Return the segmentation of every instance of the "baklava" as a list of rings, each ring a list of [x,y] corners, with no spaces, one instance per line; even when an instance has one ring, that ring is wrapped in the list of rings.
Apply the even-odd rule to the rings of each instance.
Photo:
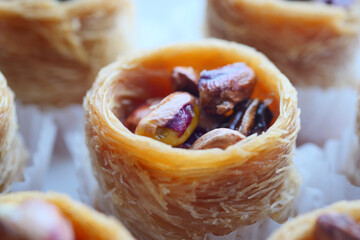
[[[329,1],[321,0],[304,1],[274,0],[208,0],[206,19],[207,31],[210,36],[238,42],[251,46],[262,52],[274,62],[277,66],[289,79],[295,86],[316,86],[325,87],[350,85],[355,86],[359,78],[359,74],[356,59],[359,49],[360,11],[360,1],[356,0]]]
[[[91,86],[100,68],[115,59],[117,55],[122,53],[129,47],[128,40],[131,27],[132,6],[130,0],[70,0],[66,1],[48,0],[14,0],[10,1],[0,0],[0,70],[6,75],[9,85],[16,94],[17,98],[26,104],[36,104],[42,106],[62,106],[74,103],[81,103],[86,92]]]
[[[203,239],[206,234],[224,235],[242,226],[253,224],[259,220],[270,217],[280,222],[286,219],[297,192],[300,181],[292,162],[296,137],[300,127],[296,91],[285,76],[262,54],[246,46],[219,40],[205,40],[201,42],[172,45],[118,60],[101,70],[94,84],[84,101],[87,144],[90,151],[94,173],[99,183],[102,194],[109,205],[110,213],[118,217],[138,239]],[[233,121],[240,112],[244,113],[240,121]],[[234,122],[235,129],[229,126]],[[264,122],[266,127],[259,127]]]

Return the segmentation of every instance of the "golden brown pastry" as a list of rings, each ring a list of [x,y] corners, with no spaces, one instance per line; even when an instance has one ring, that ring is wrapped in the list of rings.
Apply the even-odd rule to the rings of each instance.
[[[281,74],[271,62],[260,53],[251,48],[241,45],[218,40],[206,40],[196,43],[178,44],[145,52],[129,58],[119,60],[101,70],[93,86],[85,98],[87,144],[91,153],[93,168],[103,194],[110,198],[113,212],[138,239],[203,239],[206,233],[224,235],[244,225],[249,225],[269,216],[278,221],[285,220],[298,189],[299,179],[292,162],[296,137],[299,130],[299,115],[296,91],[285,76]],[[176,148],[150,138],[133,134],[122,123],[136,107],[144,103],[147,99],[162,98],[172,92],[169,79],[175,66],[190,66],[198,73],[205,69],[212,69],[236,62],[245,62],[255,73],[258,80],[252,96],[262,99],[269,98],[273,100],[269,106],[274,115],[274,121],[271,127],[259,136],[255,134],[223,150],[216,148],[204,150],[191,150]]]
[[[355,58],[359,45],[360,13],[360,1],[356,0],[346,6],[330,5],[313,1],[259,0],[208,0],[207,11],[207,31],[210,36],[234,41],[252,46],[269,57],[290,80],[296,86],[316,85],[323,87],[347,85],[355,86],[358,79]]]
[[[27,158],[27,152],[23,144],[22,139],[17,131],[18,126],[16,116],[14,99],[14,95],[12,91],[8,88],[6,81],[4,77],[0,71],[0,193],[7,192],[11,190],[11,184],[15,181],[23,179],[23,173],[22,173],[25,162]]]
[[[310,240],[355,239],[360,239],[360,201],[342,201],[328,207],[311,212],[298,217],[288,222],[270,236],[269,240]],[[354,235],[358,238],[345,238],[343,234]]]
[[[128,47],[127,42],[128,28],[130,28],[131,4],[130,0],[72,0],[66,1],[44,0],[18,0],[8,1],[0,0],[0,69],[7,78],[9,85],[23,103],[31,103],[46,106],[61,106],[73,103],[81,103],[86,92],[94,80],[99,69],[113,60]]]
[[[0,232],[3,236],[7,234],[15,239],[20,239],[14,237],[25,237],[25,239],[49,239],[86,240],[90,239],[95,240],[132,240],[134,239],[126,229],[118,222],[114,218],[108,217],[91,209],[88,207],[75,201],[64,195],[56,193],[24,192],[5,194],[0,197]],[[32,224],[28,223],[32,220]]]

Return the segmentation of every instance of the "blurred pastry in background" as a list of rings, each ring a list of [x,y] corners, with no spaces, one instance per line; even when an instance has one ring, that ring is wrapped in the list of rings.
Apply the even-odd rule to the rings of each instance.
[[[356,201],[343,201],[322,209],[316,210],[306,214],[299,216],[285,224],[275,232],[272,235],[268,240],[334,240],[347,239],[356,240],[360,239],[360,200]]]
[[[360,1],[356,0],[328,1],[323,0],[303,1],[269,0],[208,0],[206,18],[208,35],[215,37],[234,41],[254,47],[269,57],[290,80],[296,86],[318,86],[322,87],[341,86],[355,86],[359,78],[359,68],[356,64],[356,58],[359,54],[360,6]]]
[[[22,138],[18,132],[18,128],[15,107],[14,99],[14,95],[7,85],[6,81],[4,77],[0,71],[0,193],[7,192],[11,190],[11,184],[16,181],[19,181],[23,179],[23,170],[28,154],[23,143]]]
[[[84,205],[77,202],[64,195],[53,193],[27,192],[20,192],[0,196],[0,236],[5,239],[10,240],[17,240],[21,239],[28,240],[86,240],[90,239],[95,240],[132,240],[134,239],[126,229],[118,222],[114,219],[97,212]]]
[[[17,99],[26,104],[35,104],[43,106],[62,106],[74,103],[81,103],[86,92],[94,80],[99,69],[115,59],[117,55],[123,53],[129,46],[128,40],[131,26],[132,8],[131,0],[71,0],[65,1],[43,0],[20,0],[8,1],[0,0],[0,70],[6,75],[9,85],[15,91]]]
[[[102,200],[108,208],[105,212],[116,215],[138,239],[204,239],[206,233],[223,236],[240,228],[270,217],[280,222],[286,220],[297,192],[300,181],[292,162],[296,137],[300,127],[296,91],[286,77],[263,55],[251,48],[238,44],[220,40],[205,40],[197,43],[175,44],[119,60],[102,69],[84,101],[87,143],[92,159],[93,170],[100,186]]]

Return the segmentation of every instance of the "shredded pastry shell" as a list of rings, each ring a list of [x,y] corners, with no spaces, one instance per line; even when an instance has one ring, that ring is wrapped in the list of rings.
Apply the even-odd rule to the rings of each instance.
[[[310,2],[275,0],[208,0],[206,19],[207,31],[210,36],[239,42],[254,47],[269,57],[290,80],[293,84],[301,86],[315,85],[323,87],[348,85],[355,86],[359,77],[356,62],[356,57],[359,51],[360,9],[360,1],[356,0],[353,6],[349,9],[328,5]]]
[[[11,184],[15,181],[22,180],[23,176],[22,172],[27,158],[27,152],[24,145],[21,137],[17,131],[17,122],[15,109],[14,96],[13,92],[8,88],[6,81],[4,77],[0,71],[0,193],[7,192],[11,190]]]
[[[87,144],[91,154],[93,169],[103,195],[111,199],[112,213],[120,219],[138,239],[203,239],[206,233],[221,235],[234,231],[240,226],[249,225],[268,216],[279,221],[285,220],[298,189],[300,181],[292,162],[297,134],[299,130],[299,111],[297,107],[297,93],[286,77],[262,54],[249,47],[220,40],[206,40],[196,43],[179,44],[140,53],[136,56],[121,59],[102,69],[84,101]],[[259,136],[253,135],[226,149],[192,150],[178,149],[146,137],[135,135],[126,128],[121,122],[138,104],[150,98],[167,96],[172,91],[170,85],[171,70],[176,66],[192,66],[198,73],[205,69],[212,69],[235,62],[244,62],[254,70],[258,80],[253,96],[262,99],[270,97],[274,100],[270,107],[275,116],[275,120],[270,128]]]
[[[51,0],[28,0],[0,1],[0,69],[7,78],[9,85],[23,103],[31,103],[46,106],[61,106],[73,103],[81,103],[86,92],[91,86],[100,68],[112,61],[129,46],[127,42],[128,30],[131,26],[132,7],[130,0],[75,0],[63,2]]]

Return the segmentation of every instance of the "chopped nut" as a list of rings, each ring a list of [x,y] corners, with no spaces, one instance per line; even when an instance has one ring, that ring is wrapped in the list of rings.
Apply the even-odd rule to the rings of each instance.
[[[250,135],[254,133],[260,134],[268,129],[271,123],[273,117],[272,113],[268,107],[271,102],[271,99],[267,99],[263,101],[256,99],[253,100],[247,99],[236,105],[234,109],[233,114],[223,120],[221,124],[217,127],[228,128],[239,131],[246,136]]]
[[[344,214],[336,213],[329,213],[321,215],[317,220],[315,227],[314,236],[316,240],[360,240],[360,224],[350,217]]]
[[[248,136],[255,123],[255,118],[258,107],[260,103],[258,99],[254,99],[246,110],[242,119],[241,124],[238,129],[240,132],[246,136]]]
[[[243,116],[247,108],[248,108],[252,101],[250,99],[246,99],[237,105],[235,107],[232,115],[231,115],[227,118],[221,123],[220,127],[225,128],[229,128],[233,130],[234,130],[238,129],[239,125],[240,125],[243,118]]]
[[[155,139],[173,146],[176,146],[181,144],[187,140],[195,129],[198,123],[200,114],[196,98],[188,93],[184,92],[175,92],[163,99],[153,110],[153,111],[140,121],[135,131],[135,134],[146,136]]]
[[[232,145],[242,140],[247,137],[240,133],[240,132],[225,128],[219,128],[211,131],[203,135],[197,140],[195,142],[191,148],[192,149],[198,150],[203,149],[218,148],[225,149],[231,145]]]
[[[197,97],[199,96],[198,84],[198,80],[197,75],[192,67],[175,67],[172,73],[171,78],[171,84],[174,91],[183,91],[188,92],[193,95]]]
[[[273,117],[273,115],[271,111],[268,107],[272,101],[271,99],[267,99],[260,103],[260,104],[257,110],[257,112],[255,118],[255,123],[253,127],[250,131],[250,135],[254,133],[260,134],[265,131],[270,127],[271,121]]]
[[[154,106],[158,104],[162,100],[158,99],[154,99],[153,101],[148,101],[148,103],[144,104],[137,108],[125,119],[124,124],[130,131],[134,132],[136,128],[140,121],[152,111]]]
[[[233,63],[235,64],[228,65],[224,67],[208,71],[204,70],[200,75],[199,83],[200,109],[210,114],[217,114],[222,115],[233,109],[236,104],[250,97],[255,86],[256,80],[254,71],[244,63]]]

